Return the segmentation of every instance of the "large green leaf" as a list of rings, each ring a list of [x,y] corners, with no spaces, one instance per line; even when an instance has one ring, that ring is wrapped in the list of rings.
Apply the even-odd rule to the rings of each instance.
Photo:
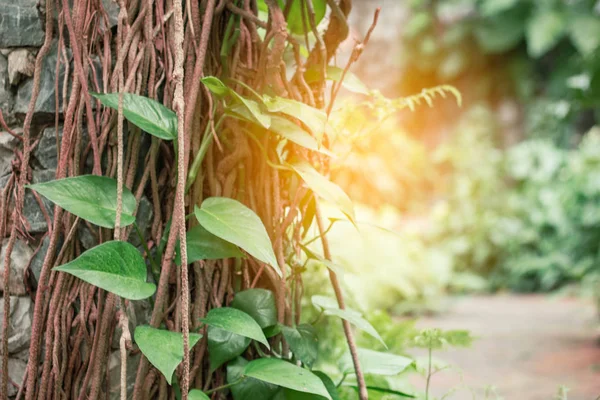
[[[273,292],[265,289],[249,289],[236,293],[233,302],[232,300],[231,306],[246,313],[252,317],[259,325],[263,329],[278,324],[276,304]]]
[[[301,361],[307,366],[311,368],[314,363],[317,359],[318,353],[318,339],[317,334],[313,326],[308,324],[301,324],[296,327],[281,326],[281,330],[285,338],[296,358]]]
[[[367,333],[376,339],[385,346],[387,347],[385,343],[377,331],[367,320],[362,317],[361,313],[351,309],[341,309],[337,307],[334,300],[321,296],[312,296],[312,304],[322,309],[323,309],[324,315],[331,316],[335,316],[343,319],[349,322],[361,330]]]
[[[79,176],[30,185],[26,187],[36,191],[65,210],[87,221],[105,228],[115,228],[117,197],[117,181],[109,177],[90,175]],[[133,215],[136,205],[136,201],[131,191],[124,187],[123,190],[122,203],[121,226],[127,226],[135,221]]]
[[[303,392],[316,394],[324,397],[330,400],[332,399],[321,379],[308,370],[299,367],[283,360],[270,358],[265,358],[252,361],[247,364],[244,370],[244,375],[253,378],[286,388]]]
[[[527,34],[527,44],[528,52],[531,56],[536,58],[543,55],[558,43],[565,32],[566,24],[566,18],[560,12],[549,9],[540,9],[528,22],[526,30]]]
[[[358,351],[359,359],[362,370],[364,374],[387,375],[391,376],[399,374],[410,366],[414,364],[414,360],[406,357],[388,353],[374,351],[367,349],[359,348]],[[344,355],[340,361],[340,370],[344,373],[352,373],[354,369],[353,363],[349,352]]]
[[[280,277],[281,273],[277,262],[269,236],[260,218],[251,210],[240,202],[229,198],[219,197],[212,197],[203,201],[200,207],[195,206],[195,215],[199,222],[206,230],[215,235],[238,246],[259,260],[272,266]]]
[[[208,328],[208,349],[210,364],[210,369],[212,372],[226,362],[235,358],[242,354],[250,344],[251,339],[222,329],[210,326]]]
[[[292,2],[288,16],[287,21],[288,30],[295,34],[302,35],[306,32],[312,32],[309,16],[308,9],[305,2],[297,0]],[[315,24],[318,25],[325,15],[327,6],[326,0],[313,0],[312,2],[315,15]],[[305,10],[301,10],[303,6]],[[304,14],[304,22],[302,17]]]
[[[284,114],[299,120],[308,127],[315,137],[322,137],[327,121],[327,115],[322,111],[306,104],[295,100],[278,97],[271,97],[265,96],[265,103],[269,112],[276,112]]]
[[[197,389],[194,389],[189,392],[188,397],[189,400],[210,400],[210,399],[206,394],[201,391]]]
[[[234,400],[271,400],[280,388],[278,386],[252,378],[247,378],[239,383],[231,387],[231,390]],[[238,357],[227,364],[227,382],[232,383],[240,380],[243,376],[244,368],[249,362],[242,357]]]
[[[332,182],[322,175],[317,172],[311,165],[305,162],[300,162],[292,165],[293,169],[297,172],[308,186],[315,194],[338,207],[354,224],[355,222],[355,217],[354,208],[352,202],[348,196],[339,186]]]
[[[174,112],[160,103],[152,99],[134,94],[130,93],[123,93],[123,116],[132,123],[148,133],[165,140],[172,140],[177,138],[177,116]],[[101,101],[105,106],[118,110],[119,98],[119,93],[112,93],[102,94],[91,92],[90,94]]]
[[[144,325],[136,327],[134,334],[135,341],[142,352],[153,366],[157,368],[165,377],[168,383],[171,384],[173,373],[177,367],[183,360],[183,334],[178,332],[173,332]],[[190,345],[190,349],[199,341],[202,335],[194,333],[189,333]]]
[[[225,330],[257,341],[263,344],[268,348],[270,347],[268,342],[260,326],[251,316],[244,312],[235,308],[227,307],[222,307],[218,308],[214,308],[209,311],[206,317],[200,320],[207,325]]]
[[[597,16],[591,15],[580,15],[573,19],[569,24],[571,40],[577,49],[582,55],[587,56],[593,54],[600,46],[600,20]]]
[[[301,127],[297,124],[290,121],[282,117],[273,115],[271,118],[271,127],[268,129],[295,143],[308,149],[317,151],[319,146],[316,139],[308,133]]]
[[[339,400],[339,395],[336,386],[332,380],[328,375],[323,372],[319,371],[313,371],[313,373],[319,377],[325,386],[332,398],[332,400]]]
[[[143,258],[138,250],[131,244],[121,241],[109,241],[84,252],[76,259],[66,264],[54,268],[54,270],[65,272],[75,276],[84,281],[122,297],[133,300],[145,299],[153,295],[156,289],[154,284],[146,282],[147,268]]]
[[[187,258],[189,264],[201,260],[214,260],[226,258],[240,257],[244,257],[244,255],[237,246],[218,237],[212,234],[200,225],[191,228],[186,234]],[[178,266],[181,263],[180,254],[180,247],[178,242],[175,261]]]

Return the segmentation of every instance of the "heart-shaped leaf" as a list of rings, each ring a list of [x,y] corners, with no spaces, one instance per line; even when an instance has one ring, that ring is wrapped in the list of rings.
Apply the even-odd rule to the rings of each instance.
[[[314,193],[325,200],[332,203],[336,206],[355,224],[355,216],[352,202],[346,193],[337,185],[320,174],[309,164],[305,162],[302,162],[292,165],[293,169],[295,170]]]
[[[226,362],[239,356],[246,350],[252,339],[212,326],[208,326],[208,349],[210,364],[210,370],[213,371],[215,370]]]
[[[393,354],[375,351],[367,349],[359,348],[358,353],[359,359],[363,373],[367,374],[384,375],[392,376],[400,373],[410,366],[414,364],[414,360],[409,358]],[[352,373],[354,369],[353,363],[349,352],[344,355],[340,361],[340,369],[342,373]]]
[[[263,329],[277,324],[277,312],[275,299],[273,294],[271,291],[264,289],[249,289],[236,293],[233,302],[232,300],[231,306],[246,313],[252,317],[259,325]]]
[[[362,317],[361,313],[351,309],[341,309],[337,307],[335,300],[327,298],[323,296],[313,296],[312,301],[315,306],[323,309],[324,315],[331,316],[335,316],[343,319],[349,322],[361,330],[367,333],[376,339],[386,347],[387,347],[385,343],[379,334],[371,324],[367,320]]]
[[[200,225],[196,225],[186,233],[187,259],[189,264],[201,260],[214,260],[226,258],[240,257],[244,257],[244,255],[237,246],[218,237],[212,234]],[[179,242],[176,249],[176,256],[175,261],[178,266],[181,263]]]
[[[281,330],[286,340],[297,359],[301,361],[307,366],[311,368],[314,363],[317,359],[318,353],[318,339],[317,334],[313,326],[308,324],[301,324],[294,328],[282,325]]]
[[[305,125],[308,127],[315,137],[322,137],[327,121],[327,115],[322,111],[306,104],[295,100],[278,97],[265,97],[265,103],[269,112],[278,112],[300,120]]]
[[[165,377],[168,383],[171,384],[173,373],[177,367],[183,360],[183,334],[178,332],[173,332],[144,325],[136,327],[134,334],[135,341],[144,355]],[[194,333],[189,333],[190,345],[190,349],[201,339],[202,335]]]
[[[197,389],[194,389],[190,391],[188,395],[188,400],[210,400],[210,399],[206,394],[201,391]]]
[[[109,177],[90,175],[79,176],[30,185],[26,187],[34,190],[65,210],[87,221],[105,228],[115,228],[117,197],[117,181]],[[127,226],[135,221],[133,215],[136,205],[135,197],[125,186],[123,190],[122,203],[121,226]]]
[[[132,123],[144,131],[152,135],[165,140],[172,140],[177,138],[177,117],[174,111],[171,110],[155,100],[142,96],[130,93],[123,93],[123,116]],[[102,104],[113,109],[118,110],[119,98],[119,93],[111,93],[103,94],[90,92],[90,94],[101,101]]]
[[[308,370],[279,359],[269,358],[264,358],[252,361],[247,364],[244,369],[244,375],[253,378],[286,388],[302,392],[311,393],[322,396],[330,400],[332,399],[321,379]]]
[[[307,32],[312,32],[309,16],[309,12],[305,2],[299,1],[293,1],[287,19],[287,26],[289,31],[295,34],[302,35]],[[325,15],[327,6],[326,0],[312,0],[315,22],[317,26]]]
[[[259,324],[248,314],[235,308],[227,307],[222,307],[218,308],[212,308],[205,317],[200,320],[207,325],[225,330],[257,341],[263,344],[268,348],[270,347],[268,342]]]
[[[234,400],[271,400],[280,389],[278,386],[252,378],[247,378],[231,387],[231,390]],[[247,360],[241,357],[239,357],[227,364],[227,382],[230,384],[239,381],[243,376],[244,369],[248,362]]]
[[[221,238],[238,246],[259,260],[272,266],[279,276],[281,275],[269,236],[260,218],[251,210],[241,203],[230,198],[218,197],[211,197],[202,202],[201,207],[195,207],[195,215],[199,222],[207,231]]]
[[[153,295],[156,289],[154,284],[146,282],[147,268],[143,258],[138,250],[131,244],[121,241],[109,241],[84,252],[76,259],[66,264],[54,268],[54,270],[68,273],[75,276],[84,281],[122,297],[132,300],[144,299]]]

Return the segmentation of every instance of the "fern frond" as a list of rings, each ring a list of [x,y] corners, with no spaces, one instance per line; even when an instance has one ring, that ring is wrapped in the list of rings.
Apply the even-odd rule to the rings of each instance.
[[[442,85],[434,87],[423,89],[421,93],[407,97],[394,100],[394,106],[399,109],[407,107],[412,111],[424,101],[429,107],[433,107],[433,101],[438,96],[444,98],[449,94],[453,95],[455,98],[459,107],[462,106],[462,97],[460,92],[454,87],[450,85]]]

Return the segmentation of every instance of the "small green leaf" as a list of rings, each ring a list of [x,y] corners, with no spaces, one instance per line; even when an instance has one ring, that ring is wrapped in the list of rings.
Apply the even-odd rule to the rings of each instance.
[[[270,338],[275,336],[281,333],[281,327],[279,324],[275,324],[277,325],[270,326],[263,329],[263,331],[265,335],[265,337]]]
[[[529,21],[527,27],[527,42],[528,52],[532,57],[536,58],[543,55],[558,43],[565,31],[566,25],[566,21],[564,17],[560,12],[548,9],[544,9],[537,12]]]
[[[231,94],[238,100],[237,104],[227,108],[225,112],[246,121],[257,124],[267,129],[271,126],[271,116],[260,108],[262,107],[255,101],[242,97],[232,90]]]
[[[206,394],[201,391],[197,389],[194,389],[190,391],[188,395],[188,400],[210,400],[210,399]]]
[[[342,82],[342,86],[346,89],[354,93],[363,94],[369,94],[370,92],[368,88],[356,75],[349,71],[347,71]],[[343,69],[336,66],[327,66],[326,71],[326,79],[338,82],[342,79]],[[308,83],[313,83],[322,80],[322,69],[314,67],[308,69],[305,73],[305,78]]]
[[[309,16],[308,9],[305,2],[301,1],[293,1],[288,15],[287,22],[288,30],[295,34],[302,35],[306,32],[312,32]],[[325,15],[327,6],[326,0],[313,0],[312,2],[315,15],[315,24],[318,25]],[[302,17],[304,14],[304,23]],[[301,10],[303,6],[305,10]]]
[[[322,137],[327,123],[327,115],[322,111],[301,102],[295,100],[278,97],[271,97],[265,96],[265,103],[269,112],[278,112],[300,120],[311,131],[315,137]]]
[[[317,359],[318,353],[318,339],[317,334],[313,326],[308,324],[301,324],[294,328],[282,325],[281,330],[286,340],[297,359],[301,361],[307,366],[311,368],[314,363]]]
[[[312,296],[312,302],[315,306],[323,309],[324,315],[331,316],[335,316],[343,319],[349,322],[361,330],[367,333],[376,339],[386,347],[387,347],[385,343],[379,334],[371,324],[367,320],[362,317],[361,313],[351,309],[339,309],[334,300],[321,296]]]
[[[165,377],[170,385],[175,370],[183,359],[183,334],[178,332],[173,332],[144,325],[136,327],[134,334],[135,341],[144,355]],[[190,343],[190,349],[199,341],[202,335],[194,333],[189,333]]]
[[[600,46],[600,20],[597,16],[589,15],[580,15],[573,19],[569,24],[571,40],[581,55],[587,56],[592,55]]]
[[[109,177],[90,175],[79,176],[30,185],[26,187],[34,190],[65,210],[87,221],[105,228],[115,228],[117,197],[117,181]],[[133,215],[136,205],[136,201],[131,191],[124,187],[123,190],[122,203],[121,226],[127,226],[135,221]]]
[[[240,251],[238,247],[212,234],[200,225],[197,225],[186,233],[187,259],[189,264],[201,260],[214,260],[226,258],[241,257],[245,255]],[[176,250],[176,256],[175,261],[178,266],[181,263],[180,254],[180,247],[178,242]]]
[[[66,264],[54,268],[54,270],[68,273],[75,276],[84,281],[125,298],[132,300],[138,300],[147,298],[153,295],[156,289],[154,284],[146,282],[147,268],[143,258],[138,250],[131,244],[121,241],[109,241],[84,252],[76,259]]]
[[[277,312],[275,299],[272,291],[264,289],[250,289],[236,293],[234,299],[231,304],[231,306],[246,313],[252,317],[259,325],[263,329],[277,324]]]
[[[231,387],[231,390],[234,400],[271,400],[280,388],[278,386],[252,378],[247,378],[239,383]],[[238,357],[227,364],[227,382],[230,383],[236,382],[242,378],[244,369],[249,362],[242,357]]]
[[[300,162],[291,166],[301,177],[310,189],[318,196],[332,203],[336,206],[355,224],[355,215],[352,202],[348,196],[339,186],[332,182],[322,175],[317,172],[311,165],[305,162]]]
[[[226,362],[239,356],[246,350],[252,339],[212,326],[208,326],[208,349],[210,364],[210,370],[213,371],[215,370]]]
[[[362,370],[364,374],[386,375],[390,376],[399,374],[415,363],[412,359],[405,357],[388,353],[374,351],[367,349],[359,348],[358,351],[359,359]],[[349,352],[344,355],[340,361],[340,369],[342,373],[352,373],[354,369],[353,363]]]
[[[356,75],[349,71],[347,71],[342,82],[342,86],[348,90],[355,93],[362,94],[369,94],[369,89]],[[327,78],[328,79],[338,82],[342,79],[343,69],[335,66],[328,66],[326,70]]]
[[[269,236],[260,218],[251,210],[240,202],[229,198],[219,197],[212,197],[203,201],[201,207],[195,207],[195,215],[199,222],[206,230],[215,235],[238,246],[259,260],[273,267],[280,277],[281,273],[277,262]]]
[[[299,367],[283,360],[271,358],[265,358],[252,361],[245,366],[244,373],[245,376],[253,378],[286,388],[307,393],[311,393],[322,396],[330,400],[332,399],[321,379],[308,370]]]
[[[219,79],[213,76],[208,76],[201,79],[201,82],[214,94],[220,97],[224,97],[230,93],[230,89]]]
[[[227,307],[222,307],[218,308],[214,308],[209,311],[206,317],[200,320],[207,325],[225,330],[257,341],[263,344],[268,348],[270,347],[268,342],[264,335],[261,328],[255,320],[248,314],[235,308]]]
[[[481,15],[486,17],[494,15],[507,10],[513,7],[518,4],[519,0],[483,0],[480,9]]]
[[[152,99],[130,93],[123,93],[123,116],[132,123],[144,131],[152,135],[165,140],[172,140],[177,138],[177,117],[174,111],[171,110],[160,103]],[[100,100],[103,105],[118,110],[119,98],[119,93],[110,93],[104,94],[89,92],[92,96]]]

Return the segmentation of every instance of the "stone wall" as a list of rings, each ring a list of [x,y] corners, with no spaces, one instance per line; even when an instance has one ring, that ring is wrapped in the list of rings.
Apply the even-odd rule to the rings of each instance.
[[[10,292],[9,337],[9,397],[15,396],[22,381],[26,367],[33,315],[33,299],[49,242],[46,215],[52,219],[53,205],[43,198],[41,206],[31,191],[26,191],[23,214],[25,228],[18,238],[11,256]],[[38,0],[0,0],[0,110],[9,129],[16,135],[21,135],[23,122],[31,100],[35,58],[44,41],[44,19],[39,10],[44,8],[44,0],[38,6]],[[32,153],[30,182],[37,183],[54,179],[57,166],[57,145],[62,137],[62,126],[55,127],[55,114],[61,120],[63,101],[63,85],[65,70],[65,56],[72,72],[72,63],[70,50],[60,54],[62,67],[57,70],[58,47],[56,39],[43,62],[40,93],[35,106],[31,131],[32,139],[38,143]],[[14,160],[16,152],[21,150],[20,140],[12,135],[0,123],[0,189],[4,189],[18,167]],[[118,340],[113,340],[113,352],[109,368],[115,387],[111,388],[111,398],[119,399],[118,379],[120,364],[118,353]],[[144,230],[150,227],[152,219],[152,205],[146,197],[142,197],[137,214],[138,225]],[[84,250],[95,246],[95,238],[85,224],[80,224],[77,238]],[[132,323],[144,323],[148,321],[151,310],[148,303],[136,302]],[[118,7],[113,0],[102,0],[109,17],[110,23],[116,26]],[[7,290],[0,281],[0,322],[3,317],[3,303]],[[3,238],[0,260],[4,260],[5,249],[8,238]],[[130,241],[136,245],[142,245],[137,237],[132,236]],[[136,363],[132,362],[131,383],[135,377],[135,368]],[[0,277],[4,268],[3,261],[0,265]],[[86,169],[92,167],[88,162]],[[57,85],[59,91],[56,97]]]

